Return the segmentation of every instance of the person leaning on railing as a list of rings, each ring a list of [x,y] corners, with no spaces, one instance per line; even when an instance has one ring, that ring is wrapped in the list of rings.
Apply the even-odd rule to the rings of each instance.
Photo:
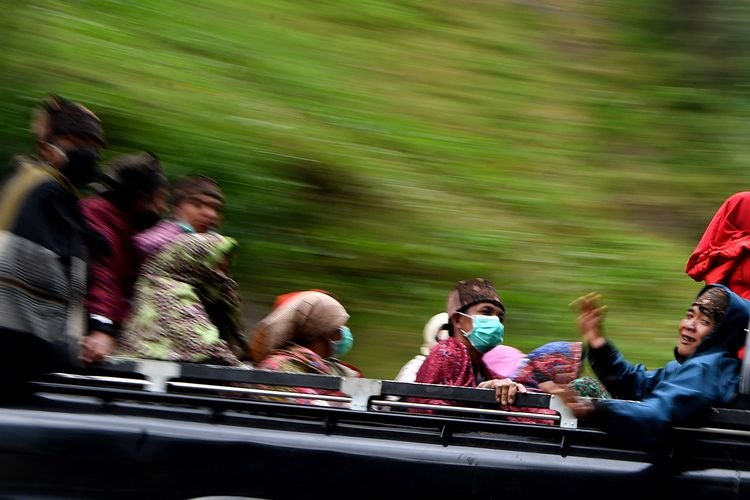
[[[115,157],[107,166],[100,182],[96,185],[97,193],[80,201],[80,208],[89,231],[97,237],[98,243],[89,245],[91,260],[87,296],[89,332],[82,340],[82,358],[85,363],[99,363],[114,350],[121,326],[130,311],[130,300],[140,264],[132,240],[133,235],[155,224],[165,209],[167,180],[159,160],[153,153],[142,152]]]
[[[494,285],[488,280],[479,278],[458,282],[448,296],[446,311],[448,315],[449,338],[438,341],[420,367],[416,377],[416,382],[451,386],[474,387],[492,377],[482,359],[482,355],[503,342],[504,332],[503,320],[505,316],[505,308]],[[501,387],[499,394],[504,392],[506,397],[503,403],[507,403],[508,394],[514,397],[516,390],[525,391],[524,387],[507,379],[496,381],[494,387]],[[452,402],[441,399],[413,399],[413,402],[447,406],[453,406]]]
[[[648,371],[644,366],[630,364],[614,346],[602,336],[601,322],[606,308],[598,305],[598,295],[590,294],[577,300],[580,307],[579,327],[589,348],[588,358],[595,373],[616,399],[594,401],[581,399],[570,393],[561,395],[578,418],[586,418],[586,423],[602,429],[619,439],[635,443],[654,444],[668,436],[673,426],[697,423],[715,406],[725,406],[732,401],[737,391],[741,363],[737,355],[739,347],[744,344],[745,333],[750,315],[750,303],[721,285],[710,285],[704,288],[689,307],[679,326],[679,338],[675,353],[676,360],[659,369]]]

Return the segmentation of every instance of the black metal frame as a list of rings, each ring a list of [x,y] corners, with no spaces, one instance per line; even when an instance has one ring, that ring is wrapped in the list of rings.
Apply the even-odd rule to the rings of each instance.
[[[431,496],[460,492],[464,480],[472,488],[464,497],[486,498],[496,493],[493,477],[502,477],[497,492],[524,491],[529,488],[560,493],[559,498],[587,498],[580,488],[560,483],[579,475],[591,484],[613,486],[608,498],[630,498],[642,488],[669,488],[668,493],[683,492],[681,499],[719,495],[740,499],[750,488],[750,432],[731,430],[747,428],[750,412],[737,409],[716,410],[713,422],[723,429],[676,429],[672,440],[659,449],[644,449],[613,441],[601,431],[552,425],[530,425],[484,415],[419,414],[378,409],[369,403],[363,408],[342,408],[267,401],[227,394],[238,385],[308,387],[330,391],[351,390],[351,379],[188,364],[156,372],[138,360],[115,360],[96,370],[75,375],[50,375],[33,382],[36,400],[14,407],[0,408],[0,431],[8,438],[0,444],[0,494],[26,486],[40,467],[46,476],[32,492],[68,481],[68,488],[91,488],[86,477],[70,479],[58,472],[57,459],[86,464],[103,473],[96,460],[89,461],[87,446],[99,446],[103,464],[120,462],[129,474],[140,474],[145,463],[159,472],[141,480],[140,489],[164,498],[186,498],[199,492],[220,491],[213,487],[220,483],[224,494],[248,493],[263,497],[330,497],[330,490],[304,491],[283,472],[285,467],[317,467],[325,476],[330,467],[374,471],[373,478],[345,478],[337,498],[356,496],[364,481],[372,494],[387,495],[389,478],[400,481],[438,476],[451,479],[431,490]],[[474,407],[496,406],[494,391],[364,379],[377,387],[371,400],[383,401],[386,397],[455,400]],[[212,457],[231,469],[244,470],[258,483],[249,486],[227,472],[218,472],[194,488],[188,480],[201,470],[212,467]],[[518,394],[516,405],[537,408],[550,407],[550,394]],[[559,482],[551,489],[532,482],[537,472],[518,470],[520,456],[539,467],[538,473]],[[188,381],[210,388],[197,392],[155,380],[166,375],[172,381]],[[401,482],[391,493],[418,497],[429,492]],[[96,492],[110,491],[114,478],[100,480]],[[118,495],[131,497],[127,483]],[[62,458],[59,450],[80,449]],[[232,430],[228,440],[219,429]],[[425,463],[415,462],[414,456],[424,456]],[[67,422],[60,426],[54,424],[58,417]]]

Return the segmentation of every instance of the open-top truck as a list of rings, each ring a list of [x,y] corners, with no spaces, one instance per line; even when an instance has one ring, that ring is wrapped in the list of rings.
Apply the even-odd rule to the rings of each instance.
[[[715,408],[700,428],[676,428],[668,441],[656,448],[646,449],[612,441],[607,435],[579,423],[556,396],[538,393],[518,394],[516,403],[519,407],[552,409],[552,414],[499,410],[492,390],[450,387],[359,378],[345,378],[164,362],[114,358],[101,368],[91,372],[50,374],[33,382],[34,394],[22,403],[0,407],[0,498],[177,498],[220,497],[261,498],[570,498],[635,499],[640,497],[750,499],[750,408],[746,395],[739,394],[732,408]],[[454,403],[449,407],[419,403],[440,398]],[[301,387],[317,390],[320,394],[299,393]],[[544,420],[546,425],[528,423],[530,418]]]

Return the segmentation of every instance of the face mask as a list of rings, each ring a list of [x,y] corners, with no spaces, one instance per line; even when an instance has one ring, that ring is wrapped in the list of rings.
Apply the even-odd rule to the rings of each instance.
[[[458,314],[472,318],[473,328],[471,332],[461,331],[478,351],[483,354],[489,351],[493,348],[503,343],[504,331],[504,326],[497,316],[489,316],[479,315],[471,316],[461,313]]]
[[[85,147],[78,147],[67,152],[53,144],[46,142],[44,143],[56,151],[65,161],[64,165],[59,169],[75,187],[82,187],[96,179],[97,165],[100,159],[99,153],[93,149]]]
[[[341,339],[336,341],[329,340],[331,347],[332,356],[336,357],[340,357],[344,356],[349,353],[353,345],[353,336],[348,326],[343,326],[339,328],[341,335]]]

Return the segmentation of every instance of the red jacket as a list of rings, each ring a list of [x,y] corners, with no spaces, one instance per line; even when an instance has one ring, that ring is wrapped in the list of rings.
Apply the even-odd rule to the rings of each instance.
[[[723,284],[742,297],[750,300],[750,260],[746,257],[750,256],[750,192],[740,192],[727,199],[714,216],[699,243],[687,262],[686,273],[696,281],[704,281],[708,284]]]
[[[88,227],[100,235],[106,243],[106,248],[91,248],[92,260],[89,275],[87,298],[87,308],[90,316],[89,329],[116,335],[119,331],[120,324],[124,321],[130,310],[130,298],[140,264],[132,240],[135,232],[123,211],[101,196],[93,196],[80,201],[80,208]]]

